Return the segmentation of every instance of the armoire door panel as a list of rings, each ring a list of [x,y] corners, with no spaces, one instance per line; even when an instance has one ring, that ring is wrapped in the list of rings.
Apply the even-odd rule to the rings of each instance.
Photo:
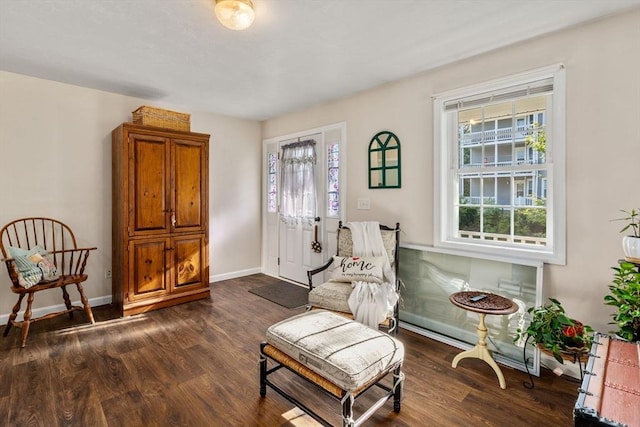
[[[176,288],[183,288],[194,285],[201,286],[204,282],[203,278],[205,261],[202,249],[204,246],[204,236],[200,234],[193,236],[183,236],[174,238],[173,243],[174,251],[174,265],[176,277],[174,281]]]
[[[130,140],[132,156],[130,163],[132,170],[131,176],[130,205],[131,213],[130,218],[133,223],[129,225],[131,232],[154,232],[169,231],[168,213],[170,209],[169,202],[169,148],[166,139],[146,137],[131,135]]]
[[[174,142],[173,160],[174,164],[174,173],[173,188],[175,221],[173,227],[175,231],[202,231],[204,220],[204,193],[206,186],[204,168],[206,167],[203,163],[206,158],[205,148],[204,144],[178,140]]]
[[[129,300],[134,300],[142,298],[147,298],[169,292],[168,282],[166,273],[169,269],[169,262],[168,253],[170,252],[169,239],[145,239],[138,241],[131,241],[129,246],[130,262]]]

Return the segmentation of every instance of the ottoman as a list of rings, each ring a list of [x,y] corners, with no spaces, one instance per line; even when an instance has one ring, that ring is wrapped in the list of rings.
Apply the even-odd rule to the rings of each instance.
[[[265,398],[267,385],[324,425],[331,425],[312,410],[272,382],[269,375],[283,367],[306,380],[324,392],[340,401],[342,405],[342,424],[349,427],[359,425],[367,419],[388,400],[393,396],[394,402],[393,408],[395,412],[400,412],[401,386],[404,377],[401,371],[404,354],[404,348],[401,342],[387,334],[331,312],[323,310],[312,310],[274,324],[267,329],[266,341],[260,344],[260,395]],[[385,394],[357,419],[353,419],[353,403],[360,395],[373,386],[383,389]],[[393,375],[392,386],[387,386],[380,381],[389,374]],[[268,370],[267,359],[271,360],[273,366]]]

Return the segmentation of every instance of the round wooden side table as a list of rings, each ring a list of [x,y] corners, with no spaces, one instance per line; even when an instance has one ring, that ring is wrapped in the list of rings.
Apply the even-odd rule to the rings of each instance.
[[[505,390],[506,384],[504,376],[500,368],[493,358],[491,351],[487,348],[486,339],[488,332],[485,322],[485,317],[487,314],[494,315],[506,315],[514,313],[518,310],[518,306],[511,300],[496,294],[486,292],[474,291],[464,291],[451,294],[449,298],[452,304],[466,310],[478,313],[480,318],[477,328],[478,338],[478,343],[471,349],[459,353],[452,361],[452,367],[456,368],[459,361],[465,358],[477,358],[482,360],[489,364],[495,372],[499,380],[500,387]]]

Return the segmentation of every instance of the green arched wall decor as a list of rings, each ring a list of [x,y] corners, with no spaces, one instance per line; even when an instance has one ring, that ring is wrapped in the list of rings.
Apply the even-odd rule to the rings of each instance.
[[[369,179],[369,189],[382,188],[401,188],[401,150],[399,138],[394,133],[387,131],[382,131],[373,136],[370,142],[368,151]]]

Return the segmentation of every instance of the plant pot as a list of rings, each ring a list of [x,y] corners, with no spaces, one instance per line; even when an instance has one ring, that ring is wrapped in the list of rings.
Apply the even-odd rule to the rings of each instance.
[[[640,263],[640,237],[628,236],[624,236],[622,240],[622,245],[626,260],[632,262],[636,263]]]
[[[589,348],[585,347],[579,348],[569,348],[560,351],[562,359],[569,362],[576,363],[579,359],[581,363],[586,364],[588,360],[589,356]],[[541,352],[553,358],[554,357],[553,353],[544,346],[540,344],[537,345]]]

